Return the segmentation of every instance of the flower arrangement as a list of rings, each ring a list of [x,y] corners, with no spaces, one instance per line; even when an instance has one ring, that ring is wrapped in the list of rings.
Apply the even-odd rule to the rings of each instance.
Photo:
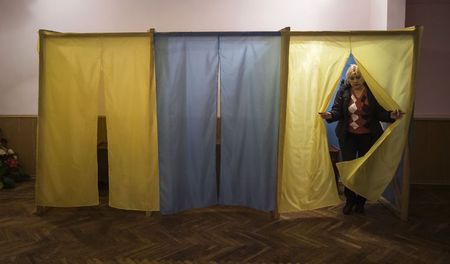
[[[14,188],[17,182],[25,181],[30,179],[30,176],[25,173],[19,163],[17,154],[12,149],[8,147],[8,141],[4,138],[0,138],[0,189],[7,188]]]

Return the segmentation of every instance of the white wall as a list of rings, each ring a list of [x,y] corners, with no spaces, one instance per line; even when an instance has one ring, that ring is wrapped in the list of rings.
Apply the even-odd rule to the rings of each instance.
[[[75,0],[0,0],[0,115],[37,115],[38,79],[37,33],[40,28],[64,32],[131,32],[146,31],[150,28],[154,28],[158,31],[275,31],[290,25],[291,30],[364,30],[379,29],[383,30],[387,28],[387,0],[275,0]]]
[[[395,29],[404,28],[405,24],[406,2],[406,0],[389,0],[387,3],[387,29]]]
[[[387,0],[379,0],[377,1],[373,1],[370,3],[371,7],[370,12],[370,25],[371,23],[373,29],[387,29],[388,17],[387,9],[388,11],[388,5]],[[392,0],[395,1],[397,0]]]

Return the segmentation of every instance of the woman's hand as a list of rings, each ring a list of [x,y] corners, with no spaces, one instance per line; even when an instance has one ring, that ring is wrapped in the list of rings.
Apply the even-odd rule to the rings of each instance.
[[[397,109],[393,111],[390,114],[390,118],[393,119],[397,120],[398,119],[402,118],[402,117],[405,113],[400,110],[401,109]]]
[[[324,120],[330,119],[332,118],[332,114],[329,112],[319,112],[319,115],[322,117],[320,118],[326,119]]]

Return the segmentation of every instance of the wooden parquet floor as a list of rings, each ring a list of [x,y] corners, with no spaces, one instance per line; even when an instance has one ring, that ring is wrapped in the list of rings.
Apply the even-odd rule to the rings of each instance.
[[[411,219],[407,222],[402,222],[378,202],[367,204],[366,214],[345,216],[341,212],[341,206],[287,215],[277,220],[266,213],[239,207],[217,207],[195,210],[169,216],[163,216],[157,213],[147,218],[142,212],[118,210],[108,207],[105,200],[99,207],[71,208],[52,208],[39,217],[34,214],[34,182],[27,182],[19,185],[15,190],[0,190],[0,263],[217,263],[450,263],[450,196],[449,187],[438,187],[430,191],[425,187],[411,190]]]

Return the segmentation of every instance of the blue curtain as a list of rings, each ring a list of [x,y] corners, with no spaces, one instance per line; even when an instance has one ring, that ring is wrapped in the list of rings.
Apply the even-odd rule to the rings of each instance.
[[[337,137],[335,133],[336,125],[337,127],[337,122],[329,123],[325,122],[327,130],[327,134],[328,142],[330,149],[339,150],[340,150],[339,142]],[[345,81],[346,75],[345,77],[346,73],[351,64],[356,64],[356,63],[352,54],[350,54],[350,55],[343,70],[341,74],[341,77],[335,90],[335,93],[328,106],[327,111],[331,111],[332,106],[338,90],[342,81]]]
[[[189,209],[209,206],[217,203],[217,193],[215,163],[216,116],[218,70],[218,36],[197,36],[162,34],[156,34],[155,39],[157,94],[160,187],[160,209],[162,214],[169,214]]]
[[[220,36],[220,64],[221,114],[221,163],[219,200],[220,204],[246,206],[265,211],[274,210],[276,190],[277,156],[279,117],[279,104],[280,60],[281,40],[280,36]]]

